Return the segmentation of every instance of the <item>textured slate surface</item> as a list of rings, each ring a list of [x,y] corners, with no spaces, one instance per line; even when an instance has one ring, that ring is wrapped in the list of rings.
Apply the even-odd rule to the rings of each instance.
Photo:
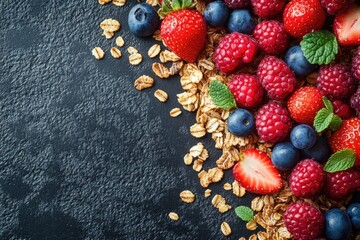
[[[157,78],[155,87],[140,93],[133,88],[133,81],[142,74],[150,74],[152,61],[147,58],[137,67],[129,65],[125,49],[130,45],[136,47],[146,57],[147,49],[155,42],[151,38],[137,39],[129,33],[126,20],[128,11],[137,2],[129,0],[126,7],[121,8],[110,5],[102,7],[94,0],[88,1],[52,0],[48,1],[28,0],[13,1],[1,0],[0,5],[0,34],[1,42],[0,75],[0,100],[1,104],[0,127],[0,239],[221,239],[220,223],[225,220],[233,227],[233,239],[240,237],[245,227],[232,211],[220,216],[210,203],[211,199],[205,200],[195,172],[183,164],[182,157],[198,141],[190,136],[188,128],[195,122],[195,115],[185,112],[175,120],[169,117],[168,112],[178,105],[175,94],[182,91],[178,78],[163,80]],[[98,25],[104,19],[110,17],[120,20],[123,28],[116,34],[124,37],[126,44],[122,49],[123,58],[115,61],[107,51],[104,61],[97,61],[91,55],[91,49],[97,45],[108,51],[114,44],[115,39],[105,40]],[[177,194],[184,189],[191,189],[198,197],[194,204],[188,205],[181,202]],[[220,152],[215,150],[211,139],[204,139],[204,143],[212,158],[205,164],[205,168],[213,167]],[[156,88],[164,89],[170,96],[169,102],[162,104],[152,96]],[[177,211],[182,219],[178,222],[172,222],[166,217],[169,211]],[[240,204],[239,199],[228,197],[229,203],[234,206]],[[219,184],[212,186],[215,192],[226,194]],[[225,177],[232,178],[229,171]]]

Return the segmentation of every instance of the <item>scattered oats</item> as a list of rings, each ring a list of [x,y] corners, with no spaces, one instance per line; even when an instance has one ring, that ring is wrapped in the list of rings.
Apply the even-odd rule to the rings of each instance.
[[[200,70],[196,70],[192,72],[191,71],[190,78],[193,83],[199,83],[203,78],[203,74]]]
[[[240,240],[246,240],[246,238],[245,237],[241,237],[241,238],[238,239]]]
[[[179,218],[178,214],[174,212],[170,212],[168,215],[170,219],[174,221],[178,221],[179,219]]]
[[[157,89],[154,94],[155,97],[161,102],[166,102],[168,98],[168,94],[164,91],[160,89]]]
[[[220,125],[220,124],[218,120],[219,119],[213,118],[211,118],[206,124],[206,128],[208,133],[212,133],[216,131]]]
[[[195,201],[195,196],[192,192],[188,190],[185,190],[181,192],[180,195],[181,200],[186,203],[191,203]]]
[[[240,160],[239,156],[239,152],[235,147],[231,147],[227,150],[223,150],[223,154],[222,155],[216,162],[217,166],[222,169],[229,169],[235,165],[235,161],[236,162]]]
[[[161,52],[159,57],[161,62],[164,63],[171,61],[172,62],[180,61],[182,59],[179,57],[174,53],[167,50],[165,50]]]
[[[100,23],[100,28],[105,31],[108,32],[115,32],[119,30],[121,25],[120,25],[119,21],[118,21],[114,19],[108,18],[110,19],[106,19]]]
[[[142,55],[138,53],[133,53],[135,54],[131,54],[129,57],[129,61],[131,65],[139,65],[142,61]]]
[[[225,205],[221,205],[218,210],[219,210],[220,213],[224,213],[231,209],[232,207],[229,205],[223,204]]]
[[[133,54],[138,53],[138,50],[135,48],[130,46],[130,47],[127,48],[127,50],[129,54]]]
[[[141,76],[137,79],[135,80],[134,85],[135,88],[140,91],[144,89],[152,87],[154,83],[154,79],[148,76],[144,75]]]
[[[262,209],[264,205],[264,201],[263,201],[262,197],[257,197],[253,199],[251,203],[251,209],[255,211],[260,212]]]
[[[170,116],[172,117],[176,117],[180,115],[181,115],[182,112],[180,108],[173,108],[170,112]]]
[[[200,178],[200,183],[202,187],[207,188],[210,184],[214,182],[218,182],[222,179],[224,174],[222,170],[218,168],[213,168],[208,171],[203,170],[198,174],[199,180]]]
[[[194,161],[193,166],[193,170],[197,172],[199,172],[203,169],[202,168],[204,162],[205,161],[201,160],[198,159]]]
[[[221,230],[224,236],[229,236],[231,233],[231,229],[228,223],[226,222],[222,222],[221,226]]]
[[[114,32],[103,31],[102,35],[105,36],[106,39],[110,39],[114,36]]]
[[[120,36],[116,38],[116,45],[119,47],[123,47],[124,45],[124,41],[122,37]]]
[[[104,51],[99,47],[95,47],[92,51],[92,55],[97,59],[99,60],[103,58],[104,56]]]
[[[126,0],[112,0],[112,3],[117,6],[124,6],[126,2]]]
[[[226,201],[225,198],[218,194],[217,194],[212,198],[212,202],[211,202],[214,207],[216,208],[220,208],[222,205],[226,205]]]
[[[117,59],[121,57],[122,56],[121,52],[118,48],[114,47],[113,46],[110,50],[111,55],[115,58]]]
[[[201,125],[196,123],[190,127],[190,131],[191,135],[197,138],[200,138],[205,136],[206,135],[206,131],[204,127]]]
[[[201,59],[200,61],[199,59],[199,66],[204,68],[208,70],[214,70],[215,66],[213,62],[210,61],[205,59]]]
[[[170,75],[169,69],[162,64],[160,63],[153,63],[152,65],[152,69],[155,74],[160,78],[168,78]]]
[[[102,5],[106,4],[112,1],[110,0],[98,0],[98,2],[101,6]]]
[[[198,101],[198,97],[194,93],[188,92],[182,92],[184,93],[177,94],[178,102],[183,106],[185,106],[193,104],[197,102]]]
[[[179,73],[183,65],[183,61],[176,61],[178,62],[173,62],[172,65],[169,70],[170,74],[171,75],[175,75]]]
[[[261,231],[257,233],[257,236],[259,240],[267,240],[267,236],[265,232]]]
[[[157,6],[158,2],[158,0],[146,0],[146,4],[147,3],[153,6]]]
[[[258,235],[254,234],[250,236],[249,239],[250,240],[257,240],[257,236]]]
[[[316,85],[317,72],[314,72],[312,73],[308,75],[307,74],[306,80],[309,84],[314,85]]]
[[[196,144],[198,145],[193,145],[195,146],[191,147],[189,151],[191,156],[195,158],[196,157],[197,157],[201,154],[204,149],[204,147],[202,143],[200,142],[198,143]]]
[[[223,186],[224,190],[228,190],[227,191],[232,189],[232,185],[229,183],[225,183]]]
[[[249,221],[246,225],[246,228],[249,230],[254,231],[252,230],[256,230],[257,226],[256,222],[253,220]]]
[[[158,44],[154,44],[148,51],[148,55],[150,58],[154,58],[155,57],[160,53],[161,49],[160,45]]]
[[[360,234],[358,234],[355,239],[356,240],[360,240]]]
[[[205,195],[205,199],[206,198],[210,197],[212,190],[210,189],[206,189],[204,195]]]
[[[204,148],[199,157],[199,159],[205,161],[209,156],[208,151]]]
[[[158,41],[162,41],[161,35],[160,34],[160,30],[156,30],[153,35],[153,38]]]
[[[232,188],[233,194],[239,197],[243,197],[245,195],[246,191],[246,189],[239,185],[239,183],[235,180],[232,184]]]

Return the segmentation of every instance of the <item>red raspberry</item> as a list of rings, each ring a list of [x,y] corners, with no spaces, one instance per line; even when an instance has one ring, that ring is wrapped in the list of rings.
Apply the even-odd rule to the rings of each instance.
[[[352,110],[349,105],[339,100],[332,100],[332,104],[334,109],[334,113],[340,117],[342,119],[347,119],[351,117],[353,115]],[[360,92],[359,93],[360,95]]]
[[[326,175],[325,192],[328,197],[335,200],[341,200],[345,198],[353,192],[355,191],[359,191],[360,189],[360,171],[355,168],[351,168],[347,170],[331,173],[327,173]]]
[[[359,81],[360,79],[360,46],[359,46],[354,53],[354,55],[352,59],[352,70],[353,76],[355,76]]]
[[[316,80],[318,88],[324,95],[337,98],[348,98],[352,94],[355,89],[355,80],[351,74],[350,68],[342,64],[330,64],[321,66]]]
[[[229,73],[234,71],[244,63],[250,63],[255,58],[257,51],[257,45],[255,40],[249,36],[241,33],[234,32],[226,35],[220,40],[219,44],[216,48],[214,54],[214,61],[218,69],[224,73]]]
[[[309,198],[313,197],[321,191],[324,185],[325,181],[325,174],[322,165],[315,161],[311,159],[306,159],[299,162],[292,171],[289,180],[290,187],[294,195],[298,197]]]
[[[263,87],[261,85],[258,81],[255,75],[245,74],[241,74],[233,77],[229,83],[228,82],[228,87],[231,92],[234,96],[237,103],[238,107],[245,108],[253,108],[258,106],[261,102],[263,97],[264,91]]]
[[[284,10],[286,2],[286,0],[251,0],[251,4],[253,8],[254,13],[260,17],[263,18],[268,18],[273,17],[280,13]]]
[[[302,240],[312,240],[316,238],[321,236],[324,225],[324,218],[319,209],[307,202],[298,201],[293,203],[289,205],[283,216],[284,218],[284,223],[288,231],[292,234],[295,239]]]
[[[357,116],[360,117],[360,85],[357,89],[357,90],[352,96],[350,100],[351,106],[354,110],[355,109]]]
[[[331,15],[335,15],[336,14],[342,10],[344,10],[348,5],[349,7],[349,2],[352,2],[348,0],[321,0],[321,3],[329,14]]]
[[[278,21],[274,20],[265,20],[257,25],[254,30],[253,35],[255,39],[258,43],[259,48],[265,52],[266,54],[275,55],[279,54],[283,52],[287,49],[289,37],[282,23]]]
[[[273,56],[267,56],[262,59],[259,65],[257,71],[257,75],[258,79],[263,86],[267,91],[270,98],[276,100],[282,100],[286,98],[294,91],[296,84],[296,79],[294,74],[286,64],[283,60],[280,59]]]
[[[263,141],[275,143],[279,142],[285,139],[288,135],[291,130],[292,126],[292,121],[289,113],[287,109],[281,104],[277,102],[271,101],[260,108],[257,113],[255,117],[255,121],[257,131],[260,138]]]
[[[228,7],[232,9],[241,8],[243,8],[249,5],[249,0],[223,0]]]

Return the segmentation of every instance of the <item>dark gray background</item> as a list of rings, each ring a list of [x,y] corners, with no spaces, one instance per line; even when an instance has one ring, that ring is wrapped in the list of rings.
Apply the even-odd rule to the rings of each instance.
[[[220,223],[225,220],[232,226],[234,240],[245,234],[245,224],[230,211],[222,215],[211,204],[211,198],[205,199],[195,171],[183,164],[183,156],[198,140],[190,136],[188,128],[195,122],[195,115],[184,111],[180,117],[173,119],[168,114],[171,109],[179,106],[175,94],[182,92],[178,77],[166,80],[157,78],[154,88],[139,92],[133,88],[133,82],[139,75],[146,74],[155,77],[151,70],[152,61],[147,56],[147,49],[156,42],[151,38],[139,39],[130,34],[127,25],[127,14],[136,1],[128,0],[125,8],[112,5],[100,6],[96,0],[87,1],[57,0],[44,1],[38,0],[0,0],[0,36],[1,40],[0,75],[0,101],[1,105],[0,130],[0,239],[219,239],[223,237],[220,230]],[[126,43],[122,49],[123,57],[117,61],[107,52],[104,59],[98,62],[91,54],[91,49],[97,45],[108,51],[115,43],[115,38],[108,40],[101,36],[100,21],[110,17],[120,20],[122,27],[116,36],[122,35]],[[126,49],[129,45],[138,48],[145,60],[138,66],[129,65]],[[215,166],[215,161],[221,152],[214,150],[212,141],[209,137],[201,141],[210,152],[210,158],[205,165],[205,169]],[[212,186],[213,192],[226,196],[230,205],[248,204],[222,189],[223,182]],[[186,189],[192,190],[197,196],[195,203],[189,205],[181,202],[178,196],[181,191]],[[152,96],[157,87],[169,92],[169,100],[164,105]],[[166,215],[171,211],[177,212],[182,219],[178,222],[171,222]],[[226,178],[232,182],[231,172],[226,172]]]

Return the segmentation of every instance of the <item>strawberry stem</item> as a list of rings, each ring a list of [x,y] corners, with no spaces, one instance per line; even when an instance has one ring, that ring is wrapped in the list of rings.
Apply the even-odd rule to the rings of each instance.
[[[194,7],[196,5],[191,1],[193,0],[163,0],[161,6],[161,8],[159,12],[160,17],[164,17],[170,13],[176,11],[183,9],[190,9]]]

